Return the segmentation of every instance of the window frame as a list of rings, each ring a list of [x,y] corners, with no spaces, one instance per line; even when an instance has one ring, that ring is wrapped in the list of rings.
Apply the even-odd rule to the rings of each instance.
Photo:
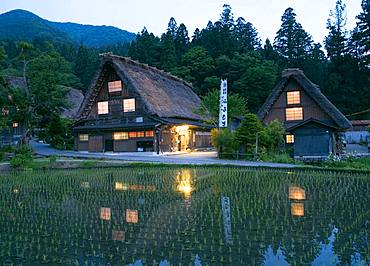
[[[89,140],[89,134],[79,134],[78,138],[79,136],[79,142],[88,142]],[[87,138],[82,138],[82,136],[87,136]]]
[[[287,96],[286,101],[287,99],[287,105],[297,105],[301,104],[301,91],[299,90],[295,90],[293,91],[287,91],[286,98]],[[298,93],[298,97],[297,95],[293,95],[291,94],[295,94]],[[291,101],[291,102],[289,101],[290,99]]]
[[[129,135],[128,132],[113,132],[112,139],[115,141],[122,141],[127,140],[129,139]]]
[[[136,99],[134,98],[126,98],[122,100],[122,104],[123,112],[126,113],[131,113],[136,112]],[[125,101],[133,101],[133,111],[132,109],[128,109],[126,112],[125,108]]]
[[[109,114],[109,101],[100,101],[98,102],[97,103],[97,111],[98,115],[105,115]],[[106,102],[107,107],[106,105],[107,112],[101,113],[98,111],[101,110],[99,107],[100,104],[105,104]],[[104,109],[105,111],[105,108]]]
[[[115,80],[113,81],[108,81],[108,92],[111,93],[115,93],[122,92],[123,90],[123,85],[122,80]],[[115,87],[117,82],[121,83],[120,84],[119,90],[118,87]],[[111,84],[113,87],[112,89],[110,86]]]
[[[285,121],[300,121],[304,120],[304,112],[303,107],[287,107],[289,108],[285,108]],[[294,112],[299,110],[300,110],[301,110],[301,117],[297,118],[297,114]],[[288,114],[289,111],[291,111],[293,112],[293,116]],[[288,119],[289,116],[293,118]]]
[[[294,144],[295,139],[294,134],[286,134],[285,137],[286,144]]]

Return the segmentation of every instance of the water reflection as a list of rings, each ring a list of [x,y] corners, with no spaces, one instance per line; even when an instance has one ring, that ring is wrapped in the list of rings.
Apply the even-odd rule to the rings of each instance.
[[[306,198],[306,194],[304,189],[297,186],[290,186],[289,189],[289,199],[294,200],[305,200]]]
[[[192,180],[192,178],[191,173],[189,169],[186,169],[179,172],[178,173],[176,177],[177,191],[181,192],[186,200],[190,198],[193,191]]]
[[[288,176],[286,172],[258,169],[258,176],[254,170],[239,168],[215,167],[185,169],[168,167],[142,167],[138,169],[103,169],[33,173],[2,176],[0,180],[0,203],[2,214],[0,218],[0,261],[8,265],[125,265],[141,260],[144,265],[232,265],[320,265],[327,261],[343,265],[365,265],[369,260],[368,250],[369,244],[368,231],[370,218],[368,212],[370,183],[367,175],[345,176],[334,173],[296,172]],[[223,209],[219,199],[226,195],[230,200]],[[232,236],[232,245],[228,245],[228,238]],[[89,190],[80,189],[92,185]]]
[[[115,182],[115,190],[128,190],[128,185],[121,182]]]
[[[126,209],[126,222],[129,223],[138,223],[138,211],[136,210]]]
[[[115,241],[124,241],[125,237],[124,231],[120,230],[112,230],[112,240]]]
[[[291,203],[291,214],[294,216],[304,216],[304,204],[302,203]]]
[[[103,207],[101,207],[100,210],[100,216],[101,220],[111,220],[111,208]]]

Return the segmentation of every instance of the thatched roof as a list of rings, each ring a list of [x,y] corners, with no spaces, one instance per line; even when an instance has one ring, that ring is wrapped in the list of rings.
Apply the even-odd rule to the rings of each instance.
[[[81,91],[73,88],[67,88],[68,90],[68,92],[66,96],[66,101],[67,101],[69,105],[68,108],[64,108],[61,113],[61,117],[73,119],[75,119],[78,113],[78,111],[84,98],[84,97]]]
[[[76,118],[77,114],[84,97],[80,90],[68,87],[69,88],[66,88],[68,91],[65,98],[69,106],[68,108],[64,108],[61,112],[61,116],[66,118],[70,118],[72,119]],[[15,88],[18,88],[24,91],[26,91],[27,87],[27,83],[25,79],[22,77],[9,76],[5,76],[4,78],[7,83],[11,86]]]
[[[262,120],[264,119],[290,80],[294,79],[309,96],[330,116],[337,125],[339,129],[347,129],[351,127],[351,123],[349,121],[328,99],[320,90],[319,86],[313,83],[304,75],[303,71],[296,69],[287,69],[282,72],[282,77],[256,115]]]
[[[27,85],[26,80],[22,77],[9,76],[5,76],[4,78],[7,83],[8,84],[13,87],[15,88],[19,88],[25,91],[27,87]]]
[[[183,80],[163,71],[124,57],[117,56],[109,54],[104,54],[102,58],[101,64],[94,78],[82,104],[79,113],[79,120],[83,119],[87,117],[95,100],[97,93],[101,88],[103,71],[106,66],[111,66],[122,80],[128,83],[128,87],[141,97],[148,113],[159,117],[176,118],[181,118],[197,120],[202,120],[202,117],[193,112],[200,107],[201,101],[199,97],[193,92],[191,85]]]

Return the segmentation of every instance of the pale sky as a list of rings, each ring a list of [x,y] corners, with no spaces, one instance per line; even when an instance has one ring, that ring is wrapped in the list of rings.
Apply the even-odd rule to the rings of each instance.
[[[48,20],[62,22],[74,22],[83,24],[102,25],[110,25],[136,33],[140,31],[145,26],[154,34],[159,35],[165,31],[169,20],[172,15],[178,24],[183,23],[187,26],[190,38],[196,28],[204,28],[209,20],[214,21],[218,20],[223,4],[231,4],[235,19],[242,16],[256,27],[263,42],[267,38],[273,39],[281,24],[281,16],[286,8],[292,7],[297,15],[297,20],[302,24],[304,29],[312,35],[315,42],[322,42],[327,33],[326,22],[329,16],[329,11],[334,8],[336,0],[181,0],[102,0],[0,0],[0,13],[16,9],[23,9],[28,10]],[[352,31],[356,22],[355,17],[361,12],[361,0],[342,0],[347,6],[347,29]]]

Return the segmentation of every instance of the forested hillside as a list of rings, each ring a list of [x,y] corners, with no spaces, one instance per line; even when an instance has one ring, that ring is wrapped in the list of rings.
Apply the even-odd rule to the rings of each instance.
[[[297,67],[304,70],[305,74],[314,82],[320,86],[324,94],[345,114],[350,114],[370,109],[369,52],[370,47],[369,12],[369,1],[363,0],[361,13],[357,17],[357,25],[355,29],[347,29],[345,23],[345,5],[339,0],[328,18],[327,28],[329,32],[324,41],[324,47],[319,43],[314,43],[310,34],[304,30],[297,16],[292,8],[287,8],[281,19],[281,26],[273,40],[261,40],[255,27],[244,18],[234,18],[231,7],[225,4],[219,20],[214,22],[210,21],[204,29],[196,29],[190,38],[185,24],[178,25],[173,17],[169,22],[167,31],[160,37],[155,36],[144,28],[130,48],[129,55],[133,58],[173,73],[193,83],[196,91],[199,95],[203,95],[210,91],[219,87],[220,78],[227,78],[231,91],[247,98],[249,111],[255,112],[259,109],[279,77],[282,69],[289,67]]]
[[[311,80],[320,86],[324,94],[345,114],[359,114],[348,118],[368,118],[370,102],[370,33],[369,4],[367,0],[362,1],[362,11],[357,17],[357,27],[350,31],[345,26],[345,6],[338,0],[328,21],[327,28],[329,33],[324,40],[324,47],[319,43],[314,43],[310,34],[304,30],[292,8],[286,9],[281,19],[281,26],[274,40],[261,40],[255,27],[243,18],[234,18],[231,7],[225,4],[219,20],[208,24],[204,29],[196,29],[190,38],[185,24],[178,25],[175,19],[171,18],[166,31],[159,37],[143,29],[132,43],[123,42],[114,45],[92,48],[65,38],[59,31],[55,31],[32,14],[28,14],[38,27],[49,34],[36,35],[31,41],[24,35],[25,42],[11,39],[0,41],[0,76],[26,76],[30,91],[24,92],[10,88],[1,80],[0,85],[0,107],[11,111],[0,117],[0,128],[17,121],[27,124],[30,129],[35,128],[47,129],[52,125],[60,124],[60,110],[66,107],[64,88],[71,87],[86,91],[99,64],[99,54],[103,52],[112,52],[118,55],[128,55],[132,58],[172,73],[192,83],[196,92],[202,97],[208,95],[205,99],[213,99],[219,88],[220,78],[227,78],[232,99],[237,99],[239,103],[247,101],[247,107],[250,112],[256,112],[260,107],[276,83],[283,69],[289,67],[300,67]],[[0,24],[4,22],[4,14],[0,18]],[[5,23],[12,22],[5,19]]]
[[[135,34],[112,26],[99,26],[85,25],[74,23],[64,23],[48,21],[30,12],[23,10],[14,10],[0,15],[0,39],[17,41],[21,40],[26,41],[32,41],[34,38],[45,37],[62,42],[72,42],[77,45],[83,44],[89,47],[93,47],[98,48],[103,46],[112,45],[119,43],[131,42],[135,38]]]

